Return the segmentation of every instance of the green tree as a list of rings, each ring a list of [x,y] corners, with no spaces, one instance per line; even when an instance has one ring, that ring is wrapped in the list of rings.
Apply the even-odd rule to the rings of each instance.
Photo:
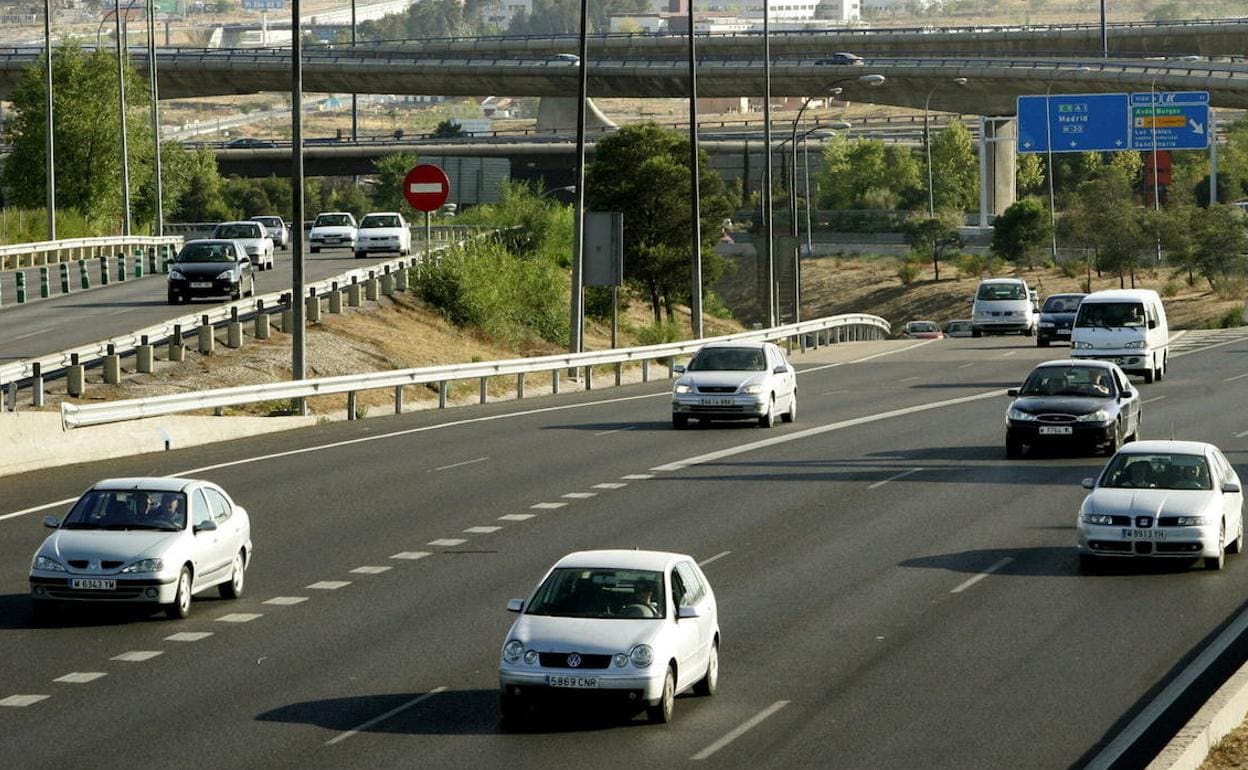
[[[1042,156],[1036,153],[1018,154],[1016,173],[1016,182],[1019,195],[1024,196],[1047,194],[1046,168]]]
[[[1016,201],[994,220],[992,250],[1003,258],[1028,267],[1033,266],[1035,258],[1051,243],[1052,231],[1048,206],[1035,197]]]
[[[931,145],[932,191],[936,210],[949,210],[963,212],[975,209],[978,205],[978,160],[971,134],[961,121],[952,121],[933,138]]]
[[[1161,244],[1166,253],[1167,262],[1178,271],[1187,272],[1187,282],[1189,286],[1195,285],[1195,274],[1199,267],[1196,240],[1193,232],[1192,221],[1197,211],[1195,205],[1187,205],[1170,206],[1156,211],[1150,210],[1146,214],[1149,230],[1159,235]]]
[[[958,232],[956,212],[944,212],[941,216],[930,218],[916,218],[907,223],[904,230],[906,240],[915,253],[931,261],[934,269],[936,282],[940,280],[939,265],[950,252],[962,248],[963,242]]]
[[[909,148],[885,144],[880,140],[847,139],[841,135],[825,143],[821,167],[817,176],[820,193],[819,207],[826,209],[893,207],[917,200],[922,194],[921,180],[922,171],[919,163]]]
[[[401,153],[376,159],[373,163],[376,173],[376,182],[372,187],[370,195],[373,205],[377,210],[406,212],[411,208],[406,200],[402,187],[404,179],[409,171],[420,162],[416,153]]]
[[[431,135],[432,138],[456,138],[465,136],[465,132],[459,123],[448,119],[438,123]]]
[[[1075,194],[1075,204],[1068,214],[1072,223],[1072,235],[1096,252],[1098,268],[1112,271],[1119,276],[1121,285],[1125,276],[1130,274],[1134,280],[1134,272],[1142,253],[1153,248],[1154,236],[1145,212],[1136,205],[1130,181],[1120,169],[1107,169],[1101,176],[1081,184]]]
[[[1190,222],[1194,244],[1194,257],[1201,273],[1209,283],[1211,289],[1217,290],[1221,282],[1243,273],[1245,269],[1245,254],[1248,250],[1248,230],[1245,226],[1245,217],[1236,207],[1229,205],[1217,205],[1204,209],[1194,209]]]
[[[193,152],[175,152],[168,162],[162,163],[163,169],[162,179],[165,192],[174,195],[173,205],[165,210],[170,221],[196,222],[222,221],[231,218],[231,212],[225,201],[222,191],[222,183],[212,151],[205,147]]]

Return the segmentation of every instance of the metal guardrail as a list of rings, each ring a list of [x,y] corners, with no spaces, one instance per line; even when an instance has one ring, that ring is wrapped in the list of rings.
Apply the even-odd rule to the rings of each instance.
[[[200,410],[277,400],[301,399],[310,397],[472,379],[485,379],[490,377],[545,372],[555,372],[606,365],[645,362],[692,353],[710,341],[756,341],[795,338],[826,333],[830,330],[845,330],[864,339],[886,335],[890,329],[889,322],[877,316],[864,314],[846,314],[762,330],[746,332],[714,338],[623,349],[397,370],[209,390],[95,404],[61,403],[62,425],[66,429]]]
[[[128,252],[135,248],[144,248],[152,246],[180,246],[183,239],[179,236],[111,236],[105,237],[70,239],[0,246],[0,270],[19,269],[114,254],[119,251]]]

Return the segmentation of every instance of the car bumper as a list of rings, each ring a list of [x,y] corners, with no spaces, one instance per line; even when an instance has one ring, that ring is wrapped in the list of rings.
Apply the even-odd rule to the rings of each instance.
[[[1060,425],[1050,425],[1010,421],[1007,427],[1007,439],[1030,445],[1071,445],[1098,446],[1110,443],[1114,437],[1116,426],[1115,422],[1103,423],[1071,423]],[[1071,433],[1061,433],[1041,432],[1040,428],[1062,428],[1069,426]]]
[[[1064,328],[1046,327],[1041,326],[1037,328],[1037,338],[1042,341],[1070,342],[1071,330],[1069,327]]]
[[[1137,373],[1147,371],[1150,367],[1150,357],[1148,353],[1139,351],[1116,351],[1112,352],[1100,351],[1071,351],[1071,359],[1087,359],[1104,361],[1114,363],[1128,373]]]
[[[92,578],[101,576],[65,576],[58,573],[31,573],[29,579],[31,598],[37,601],[53,600],[58,601],[92,603],[132,603],[171,604],[175,599],[177,588],[177,576],[163,578],[154,576],[125,578],[115,575],[103,576],[104,579],[117,581],[114,589],[88,589],[74,588],[70,582],[77,577]]]
[[[765,415],[768,408],[768,402],[754,395],[723,395],[711,396],[695,394],[673,396],[672,405],[672,414],[694,418],[721,419],[752,419]]]
[[[653,705],[661,699],[666,671],[659,665],[654,672],[641,674],[635,671],[624,673],[612,673],[607,669],[588,670],[582,669],[546,669],[536,670],[530,666],[523,670],[502,666],[499,675],[500,689],[507,694],[536,699],[594,698],[617,699]],[[594,677],[597,687],[569,687],[551,686],[548,681],[550,676]]]
[[[355,240],[347,238],[339,239],[329,239],[313,237],[309,239],[310,245],[320,248],[346,248],[351,249],[355,247]]]
[[[379,253],[386,253],[390,252],[397,253],[401,253],[404,248],[402,244],[398,242],[381,242],[379,243],[370,242],[366,243],[360,243],[355,246],[357,252],[366,253],[378,252]]]
[[[974,329],[984,333],[1010,332],[1013,331],[1025,331],[1031,328],[1032,324],[1023,319],[1012,320],[1002,319],[991,319],[993,320],[974,321]]]
[[[1180,558],[1217,557],[1219,553],[1217,527],[1156,527],[1140,530],[1131,527],[1090,525],[1080,522],[1077,528],[1077,548],[1081,554],[1122,558],[1139,557]]]
[[[231,281],[214,279],[208,281],[174,280],[168,281],[168,288],[169,292],[188,297],[199,296],[210,296],[231,295],[240,290],[240,284]]]

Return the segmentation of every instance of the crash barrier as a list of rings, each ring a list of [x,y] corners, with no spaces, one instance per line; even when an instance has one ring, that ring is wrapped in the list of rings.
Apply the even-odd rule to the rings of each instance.
[[[50,298],[53,287],[59,288],[61,294],[68,294],[74,288],[69,278],[71,264],[77,262],[80,274],[80,289],[90,288],[91,276],[87,264],[97,264],[96,274],[99,285],[108,285],[111,276],[123,281],[128,274],[139,279],[146,273],[155,274],[162,261],[171,258],[184,241],[181,236],[118,236],[98,238],[84,238],[0,246],[0,306],[7,302],[22,304],[33,298],[33,284],[38,281],[38,298]],[[59,282],[53,279],[59,274]]]

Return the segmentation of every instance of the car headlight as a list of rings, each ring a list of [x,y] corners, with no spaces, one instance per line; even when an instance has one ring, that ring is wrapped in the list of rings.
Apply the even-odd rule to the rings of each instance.
[[[1180,516],[1176,518],[1176,526],[1202,526],[1210,523],[1209,518],[1202,516]]]
[[[1109,515],[1085,513],[1082,517],[1083,522],[1087,524],[1105,526],[1109,526],[1113,524],[1113,517]]]
[[[1038,418],[1033,414],[1028,413],[1012,407],[1007,412],[1008,419],[1012,420],[1025,422],[1030,421],[1034,421]]]
[[[1137,341],[1126,342],[1123,346],[1124,349],[1141,349],[1145,347],[1145,341],[1141,340]]]
[[[760,384],[753,384],[744,387],[741,392],[747,394],[758,394],[763,392],[763,386]]]
[[[127,566],[120,571],[124,574],[159,572],[163,567],[163,560],[158,558],[156,559],[145,559],[137,561]]]
[[[168,276],[169,280],[173,280],[178,281],[186,280],[185,276],[177,270],[171,270]]]
[[[232,270],[228,270],[221,273],[216,276],[215,280],[232,280],[234,276]]]
[[[674,386],[674,393],[680,394],[684,394],[692,392],[693,390],[692,386],[686,383],[678,383]]]
[[[60,572],[67,572],[66,568],[54,559],[40,555],[34,557],[33,565],[33,569],[40,570]]]
[[[1098,410],[1092,413],[1077,416],[1077,421],[1082,422],[1106,422],[1112,419],[1108,412],[1104,410]]]
[[[644,644],[639,644],[634,647],[630,653],[629,657],[634,666],[638,668],[646,668],[650,666],[653,661],[653,652],[651,646]]]
[[[503,649],[503,657],[506,662],[511,663],[515,663],[519,662],[524,652],[524,647],[521,641],[513,639],[507,642]]]
[[[1093,345],[1090,342],[1076,341],[1071,344],[1074,349],[1092,349]]]
[[[629,656],[622,653],[618,653],[613,656],[613,664],[617,667],[624,667],[629,662]]]

